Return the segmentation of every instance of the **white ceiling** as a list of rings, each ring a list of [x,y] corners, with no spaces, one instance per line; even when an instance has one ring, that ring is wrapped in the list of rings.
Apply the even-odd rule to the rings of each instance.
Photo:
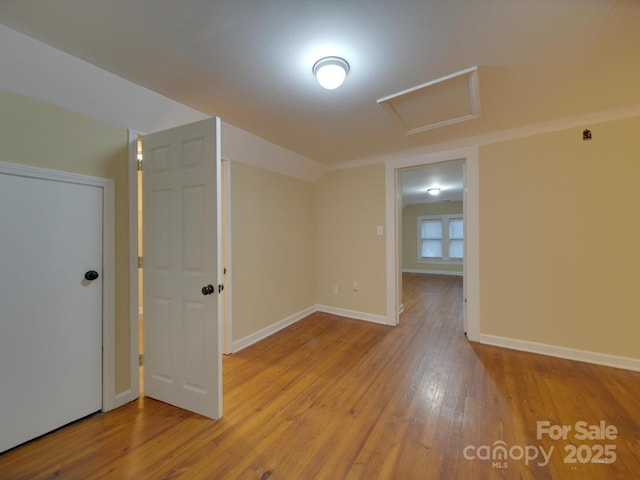
[[[446,201],[463,201],[464,177],[464,164],[461,162],[453,162],[451,163],[437,164],[414,168],[404,169],[400,173],[402,205],[417,204],[434,203]],[[438,186],[441,190],[439,195],[433,196],[427,193],[427,189]]]
[[[207,114],[220,116],[223,120],[309,158],[329,164],[394,153],[513,128],[640,104],[640,1],[610,0],[271,0],[32,0],[1,0],[0,23]],[[479,66],[480,118],[405,137],[375,100],[475,65]],[[311,74],[312,63],[326,55],[342,55],[352,66],[344,86],[334,91],[322,90]]]

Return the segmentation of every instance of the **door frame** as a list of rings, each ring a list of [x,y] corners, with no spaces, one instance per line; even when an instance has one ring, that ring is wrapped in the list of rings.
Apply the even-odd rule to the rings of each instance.
[[[466,193],[464,204],[465,236],[464,278],[466,294],[465,299],[467,338],[472,341],[479,341],[480,328],[479,267],[479,147],[468,147],[454,150],[410,156],[390,160],[385,163],[385,177],[386,227],[387,231],[386,244],[387,278],[387,324],[398,325],[401,305],[401,291],[402,279],[401,275],[400,246],[401,212],[399,212],[399,171],[406,168],[455,161],[465,161]]]
[[[138,181],[137,158],[137,147],[138,137],[143,134],[132,130],[128,130],[128,153],[129,211],[129,259],[130,309],[129,314],[130,322],[130,385],[128,390],[119,395],[123,404],[136,399],[140,396],[139,359],[139,317],[140,311],[138,269],[138,258],[139,254],[138,241],[138,229],[140,228],[138,220]]]
[[[219,198],[221,199],[220,222],[219,227],[222,251],[220,258],[223,263],[223,272],[220,278],[225,287],[220,294],[220,299],[221,309],[219,315],[222,328],[222,354],[227,355],[232,353],[232,298],[233,292],[231,287],[233,274],[232,261],[231,220],[231,161],[227,158],[221,156],[221,193]]]
[[[117,407],[115,389],[115,242],[115,184],[114,180],[31,166],[9,163],[0,161],[0,173],[38,179],[90,186],[101,188],[103,201],[102,212],[102,334],[102,411],[107,411]]]

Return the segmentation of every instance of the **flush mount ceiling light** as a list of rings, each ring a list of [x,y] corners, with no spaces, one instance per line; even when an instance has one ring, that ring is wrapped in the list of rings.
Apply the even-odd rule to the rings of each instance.
[[[344,81],[349,70],[349,65],[347,61],[339,57],[329,56],[331,57],[325,57],[317,61],[314,65],[312,71],[317,80],[322,87],[330,90],[338,88]]]
[[[429,195],[436,196],[440,194],[441,188],[437,187],[427,188],[427,192]]]

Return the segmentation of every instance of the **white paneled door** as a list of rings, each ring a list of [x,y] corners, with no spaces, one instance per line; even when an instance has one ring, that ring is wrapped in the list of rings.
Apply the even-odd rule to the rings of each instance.
[[[219,418],[222,414],[221,340],[218,313],[218,258],[219,254],[218,227],[220,150],[219,145],[219,119],[210,119],[143,137],[143,223],[144,383],[145,395],[211,418]]]
[[[0,167],[0,452],[102,409],[102,313],[103,189],[95,186],[7,173]]]

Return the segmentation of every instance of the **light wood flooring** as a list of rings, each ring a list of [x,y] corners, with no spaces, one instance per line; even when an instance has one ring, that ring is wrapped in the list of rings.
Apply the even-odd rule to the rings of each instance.
[[[462,333],[462,281],[459,277],[404,275],[404,312],[399,326],[394,328],[317,313],[251,347],[224,358],[224,418],[215,422],[153,400],[141,399],[109,413],[87,419],[0,455],[0,479],[290,479],[401,479],[563,479],[640,479],[640,373],[631,372],[469,343]],[[576,440],[575,423],[582,421],[594,426],[603,421],[617,429],[616,439]],[[567,440],[537,437],[537,421],[555,425],[571,425]],[[506,447],[507,459],[486,460],[486,456],[500,451],[499,446]],[[554,447],[546,465],[539,450]],[[520,455],[537,449],[539,457],[528,461]],[[565,463],[573,448],[576,452],[576,463]]]

